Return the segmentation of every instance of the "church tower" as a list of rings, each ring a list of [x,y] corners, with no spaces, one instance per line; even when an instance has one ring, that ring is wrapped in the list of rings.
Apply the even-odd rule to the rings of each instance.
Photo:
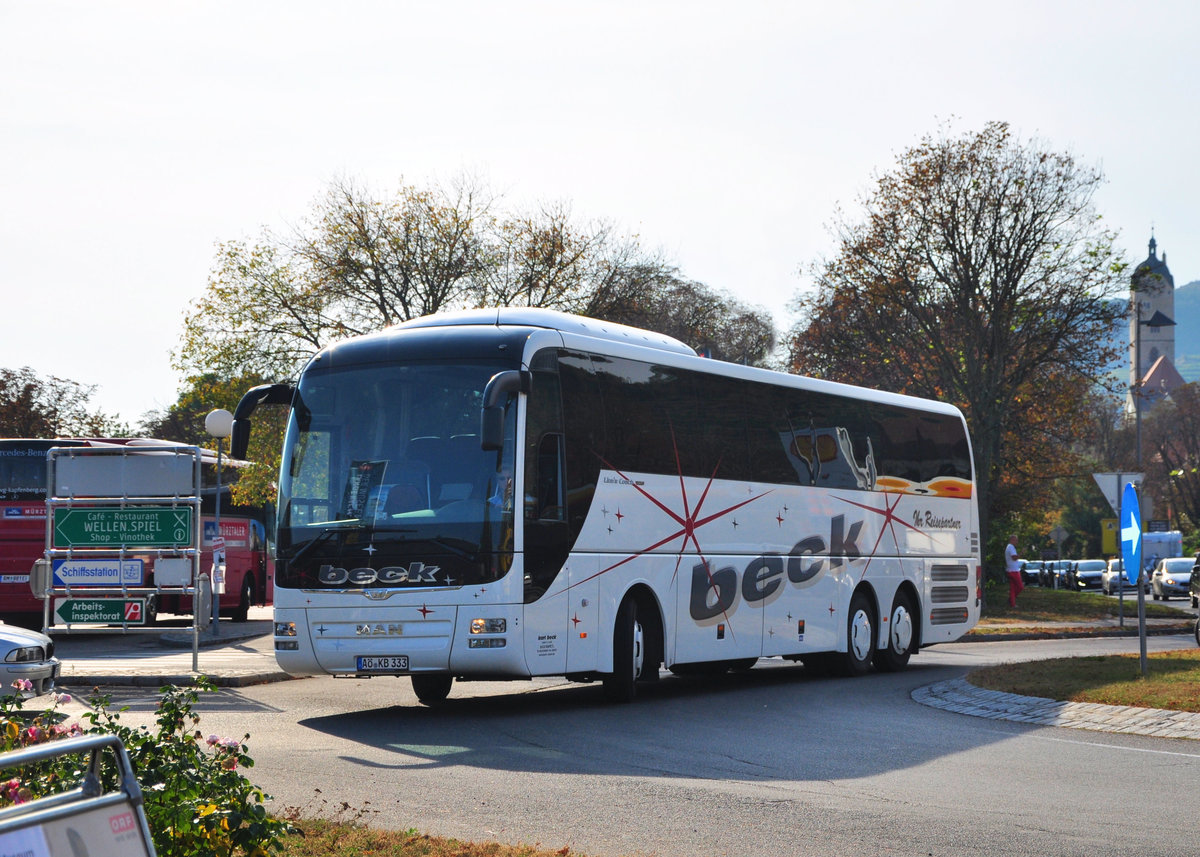
[[[1130,335],[1129,344],[1131,357],[1130,390],[1136,389],[1140,380],[1145,385],[1143,396],[1143,408],[1174,387],[1175,383],[1164,383],[1163,373],[1173,380],[1178,374],[1174,367],[1175,351],[1175,330],[1174,281],[1166,263],[1166,256],[1158,257],[1156,242],[1152,234],[1149,244],[1149,257],[1137,266],[1131,278],[1131,300],[1135,302],[1129,330]],[[1133,410],[1132,391],[1128,404]]]

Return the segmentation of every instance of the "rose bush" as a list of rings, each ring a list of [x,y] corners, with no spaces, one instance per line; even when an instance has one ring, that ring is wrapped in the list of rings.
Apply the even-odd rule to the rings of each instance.
[[[200,692],[216,690],[210,679],[201,676],[191,688],[161,687],[154,727],[130,728],[120,722],[120,711],[112,708],[111,697],[96,692],[86,701],[90,709],[81,717],[89,724],[67,723],[57,706],[71,701],[68,695],[55,695],[51,707],[35,715],[25,711],[20,693],[0,699],[0,750],[7,751],[75,735],[92,734],[115,734],[125,747],[142,790],[146,816],[157,853],[163,857],[197,857],[201,855],[248,855],[258,857],[281,848],[282,837],[293,830],[288,822],[270,817],[264,805],[270,798],[241,772],[254,766],[247,750],[248,734],[239,739],[202,735],[198,727],[200,717],[194,710]],[[0,807],[76,788],[83,776],[87,761],[81,755],[70,754],[20,769],[17,776],[0,782]],[[101,773],[104,791],[117,789],[116,766],[106,766]]]

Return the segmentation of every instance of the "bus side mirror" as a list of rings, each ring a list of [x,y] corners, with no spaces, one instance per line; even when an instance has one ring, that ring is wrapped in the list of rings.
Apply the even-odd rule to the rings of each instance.
[[[480,431],[481,449],[487,451],[501,450],[503,443],[504,402],[510,394],[530,391],[532,374],[525,370],[508,370],[496,374],[488,382],[484,389]]]
[[[260,404],[289,404],[293,398],[294,390],[290,384],[273,384],[254,387],[243,395],[235,410],[231,437],[230,456],[236,459],[245,459],[252,425],[250,417]]]

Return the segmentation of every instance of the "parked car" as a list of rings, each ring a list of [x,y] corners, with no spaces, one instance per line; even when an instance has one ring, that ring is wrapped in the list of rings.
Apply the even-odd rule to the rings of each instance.
[[[1070,560],[1050,560],[1043,563],[1039,578],[1040,586],[1054,588],[1067,588],[1067,576],[1072,564]]]
[[[1022,561],[1021,571],[1023,583],[1027,585],[1040,583],[1039,573],[1043,565],[1042,561],[1036,560]]]
[[[1085,559],[1073,563],[1070,567],[1067,574],[1067,587],[1074,590],[1101,589],[1101,577],[1106,568],[1107,564],[1103,559]]]
[[[1115,558],[1108,561],[1107,566],[1101,577],[1101,588],[1104,593],[1110,595],[1126,590],[1132,590],[1136,591],[1136,587],[1128,581],[1124,574],[1123,561],[1119,558]],[[1144,594],[1150,594],[1149,574],[1142,576]]]
[[[1168,557],[1157,560],[1150,576],[1152,592],[1154,600],[1168,600],[1173,596],[1189,596],[1191,575],[1195,560],[1191,557]]]
[[[38,631],[0,622],[0,696],[17,696],[29,698],[52,692],[61,667],[59,660],[54,657],[54,644],[50,637]],[[26,690],[24,684],[25,680],[29,683]]]

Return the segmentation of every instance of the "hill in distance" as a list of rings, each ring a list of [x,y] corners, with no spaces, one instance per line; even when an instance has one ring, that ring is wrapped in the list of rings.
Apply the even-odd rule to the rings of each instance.
[[[1176,367],[1186,382],[1200,381],[1200,279],[1176,288],[1175,297],[1175,319],[1177,323],[1175,339]]]

